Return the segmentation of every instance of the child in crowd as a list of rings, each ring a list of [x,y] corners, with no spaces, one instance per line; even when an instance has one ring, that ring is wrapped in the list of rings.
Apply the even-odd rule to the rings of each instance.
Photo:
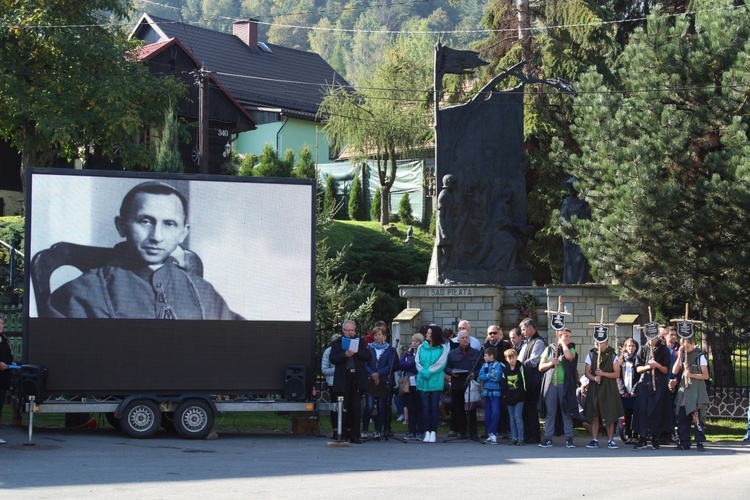
[[[504,354],[507,363],[503,366],[503,375],[501,379],[501,390],[502,398],[506,405],[510,420],[511,436],[510,445],[517,445],[522,446],[524,442],[523,410],[526,387],[524,369],[522,364],[518,362],[518,352],[512,348],[506,350]]]
[[[667,347],[659,335],[655,335],[642,346],[637,356],[636,370],[640,377],[636,386],[636,395],[634,404],[633,423],[633,429],[639,436],[639,442],[635,445],[635,449],[644,449],[648,447],[646,438],[651,437],[653,449],[660,449],[659,437],[664,432],[671,432],[674,426],[674,411],[668,387],[668,380],[666,375],[670,362],[670,353]]]
[[[597,327],[594,336],[595,348],[591,350],[585,361],[585,375],[590,381],[584,408],[585,408],[584,416],[591,425],[592,439],[586,448],[597,448],[600,423],[605,426],[608,439],[607,448],[612,449],[619,448],[614,440],[614,430],[615,424],[624,413],[622,402],[617,386],[617,380],[620,375],[619,357],[614,349],[608,345],[608,330],[604,327]]]
[[[483,397],[488,437],[485,442],[488,444],[497,444],[497,432],[500,415],[501,386],[500,382],[503,374],[502,364],[496,360],[498,350],[494,347],[487,347],[484,351],[484,364],[479,372],[479,380],[484,383],[483,390]]]
[[[636,356],[639,346],[637,341],[632,338],[628,338],[623,342],[620,358],[621,375],[618,379],[618,389],[620,393],[625,414],[625,434],[628,439],[626,444],[636,445],[638,441],[632,426],[636,386],[638,380],[640,376],[636,371]]]
[[[409,377],[409,391],[403,395],[407,417],[404,422],[408,427],[408,434],[403,438],[407,440],[423,439],[423,429],[421,425],[423,423],[420,418],[421,410],[421,400],[416,385],[417,370],[415,358],[417,350],[424,340],[424,335],[417,333],[412,336],[411,346],[404,353],[400,359],[398,366],[405,377]]]
[[[709,400],[706,385],[709,376],[707,359],[700,349],[696,347],[694,338],[682,338],[677,358],[672,368],[672,374],[677,375],[685,371],[680,380],[675,400],[675,407],[677,411],[677,417],[679,440],[678,450],[690,450],[690,434],[691,422],[695,423],[694,431],[697,451],[702,452],[706,450],[703,444],[705,440],[704,424],[705,414]]]

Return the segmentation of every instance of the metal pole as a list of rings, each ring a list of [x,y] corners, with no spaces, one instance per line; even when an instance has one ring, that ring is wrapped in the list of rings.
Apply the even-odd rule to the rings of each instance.
[[[199,146],[200,154],[199,173],[204,174],[209,173],[209,109],[209,73],[203,65],[200,71],[199,86]]]
[[[337,407],[337,424],[338,440],[342,440],[342,423],[343,401],[343,396],[338,396]]]
[[[33,395],[29,397],[28,408],[29,415],[28,432],[28,442],[24,444],[28,446],[33,446],[34,444],[32,440],[33,436],[33,416],[35,412],[35,396]]]

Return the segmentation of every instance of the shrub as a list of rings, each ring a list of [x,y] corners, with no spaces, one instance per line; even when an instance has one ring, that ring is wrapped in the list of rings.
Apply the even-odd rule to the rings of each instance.
[[[382,196],[381,189],[377,188],[374,195],[372,202],[370,214],[370,219],[376,221],[380,221],[381,203]]]
[[[404,193],[399,203],[399,207],[397,216],[400,221],[405,224],[413,224],[413,215],[408,193]]]
[[[359,176],[356,175],[349,193],[348,206],[348,214],[350,219],[360,221],[366,220],[366,216],[362,193],[362,185]]]

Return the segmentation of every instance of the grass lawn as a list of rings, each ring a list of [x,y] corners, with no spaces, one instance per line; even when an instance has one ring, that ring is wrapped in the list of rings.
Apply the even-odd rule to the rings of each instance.
[[[233,433],[244,433],[287,434],[291,432],[290,418],[288,414],[272,412],[224,412],[218,414],[215,421],[214,430],[218,432]],[[712,442],[740,442],[744,436],[746,431],[746,420],[709,419],[706,424],[707,441]],[[36,414],[34,418],[35,428],[65,428],[65,417],[61,414]],[[398,436],[404,436],[408,431],[407,425],[394,419],[391,426],[393,433]],[[327,415],[321,415],[319,423],[321,433],[327,434],[331,432],[330,420]],[[10,408],[5,406],[0,424],[10,425],[12,421]],[[103,414],[93,414],[98,427],[109,427],[108,422]],[[579,439],[585,439],[591,435],[583,429],[577,428],[574,435]],[[445,436],[449,431],[449,427],[439,427],[438,436]],[[480,434],[485,431],[480,416],[479,429]],[[25,414],[23,420],[24,425],[28,425],[28,418]],[[374,426],[370,425],[370,431],[374,431]]]

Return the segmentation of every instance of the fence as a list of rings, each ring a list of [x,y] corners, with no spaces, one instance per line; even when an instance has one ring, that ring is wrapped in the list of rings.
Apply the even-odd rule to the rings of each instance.
[[[750,392],[750,331],[748,327],[740,328],[720,327],[716,325],[708,324],[700,332],[702,350],[708,354],[713,380],[709,393],[711,401],[708,411],[708,416],[727,418],[747,418]]]

